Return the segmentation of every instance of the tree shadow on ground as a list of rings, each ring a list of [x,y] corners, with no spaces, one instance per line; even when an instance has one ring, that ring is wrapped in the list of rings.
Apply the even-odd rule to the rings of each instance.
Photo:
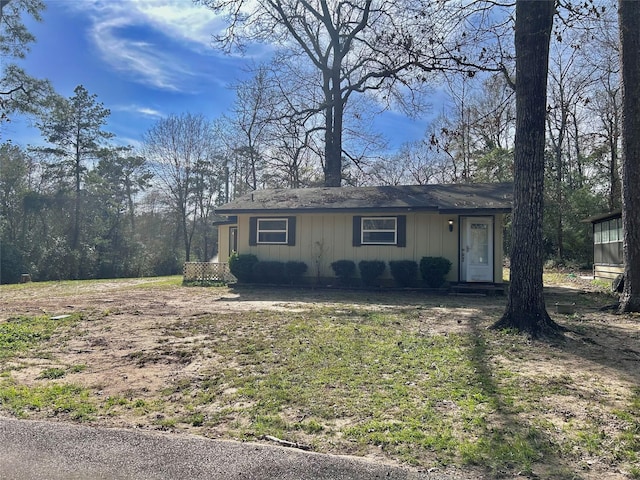
[[[466,330],[474,342],[470,354],[475,372],[473,380],[489,400],[492,409],[486,429],[469,452],[462,452],[465,462],[481,470],[485,478],[513,477],[514,473],[521,471],[524,478],[579,479],[587,475],[581,466],[564,457],[559,444],[539,421],[542,417],[535,409],[533,416],[521,413],[513,403],[517,396],[513,389],[517,381],[501,381],[501,373],[494,363],[494,334],[485,329],[504,307],[506,297],[426,295],[418,292],[387,291],[315,290],[284,288],[244,288],[231,291],[234,297],[222,299],[236,301],[267,301],[337,305],[354,308],[378,305],[401,308],[420,308],[425,318],[429,318],[429,308],[467,308],[469,316],[448,315],[448,320],[458,318],[459,327]],[[584,291],[569,288],[553,287],[544,289],[549,311],[556,321],[568,329],[562,341],[545,342],[542,355],[550,352],[560,371],[565,360],[591,362],[609,371],[602,374],[612,374],[630,383],[640,384],[640,335],[640,330],[630,317],[599,311],[601,307],[613,303],[615,298],[605,293]],[[566,316],[554,313],[555,302],[575,304],[576,314]],[[557,381],[550,372],[544,372],[550,383]]]
[[[610,294],[599,292],[586,292],[554,288],[548,290],[546,297],[549,310],[553,309],[555,302],[573,306],[574,312],[566,315],[554,314],[555,320],[567,329],[561,341],[551,343],[563,352],[616,371],[628,381],[640,383],[640,319],[632,314],[618,314],[609,307],[616,304],[617,298]]]
[[[615,370],[627,381],[640,384],[640,340],[639,335],[640,327],[636,329],[634,334],[632,329],[612,323],[595,323],[591,321],[570,321],[564,323],[568,330],[564,336],[563,340],[553,344],[565,353],[581,357],[585,361],[592,362],[608,369]]]
[[[517,478],[581,479],[581,475],[566,463],[561,457],[557,447],[545,432],[528,421],[526,417],[519,415],[517,407],[510,402],[511,393],[507,391],[508,387],[499,384],[495,379],[501,377],[496,371],[491,361],[486,329],[477,321],[470,321],[468,325],[469,333],[475,341],[471,353],[471,358],[476,374],[476,381],[482,388],[485,395],[490,399],[494,409],[485,437],[477,440],[484,445],[484,452],[480,452],[480,464],[487,478],[498,478],[513,477],[515,471]]]
[[[379,304],[379,305],[403,307],[418,305],[445,305],[454,307],[460,305],[467,306],[476,304],[481,308],[490,305],[495,305],[496,298],[500,298],[499,302],[504,302],[504,297],[468,296],[452,296],[427,290],[411,289],[360,288],[356,289],[338,288],[305,288],[282,286],[275,287],[269,286],[235,286],[230,289],[231,295],[225,295],[220,301],[254,302],[256,301],[295,302],[319,304],[348,304],[352,305],[356,303],[364,305]]]

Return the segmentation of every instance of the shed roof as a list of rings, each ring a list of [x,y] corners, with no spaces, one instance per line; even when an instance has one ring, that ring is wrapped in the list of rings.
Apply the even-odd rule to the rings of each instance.
[[[597,223],[606,220],[614,218],[619,218],[622,214],[622,210],[615,210],[615,211],[603,213],[597,215],[591,216],[581,221],[587,223]]]
[[[294,189],[279,189],[259,190],[242,196],[216,209],[218,214],[265,213],[315,213],[340,211],[351,212],[396,211],[432,211],[445,214],[456,213],[508,213],[511,209],[513,198],[513,183],[480,183],[478,184],[440,184],[400,186],[354,187],[329,187]]]

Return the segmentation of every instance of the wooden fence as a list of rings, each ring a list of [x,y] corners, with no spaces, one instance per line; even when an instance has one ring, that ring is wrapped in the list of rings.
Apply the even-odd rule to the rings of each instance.
[[[238,281],[230,271],[227,263],[199,262],[185,262],[183,268],[183,273],[184,281],[216,281],[228,283]]]

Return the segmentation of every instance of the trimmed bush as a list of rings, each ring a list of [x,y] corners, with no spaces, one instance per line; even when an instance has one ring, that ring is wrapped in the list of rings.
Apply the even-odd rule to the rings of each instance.
[[[285,279],[285,263],[278,261],[259,261],[253,265],[253,279],[255,282],[262,283],[275,284],[284,283]]]
[[[391,274],[398,286],[403,287],[408,287],[415,286],[417,283],[418,263],[411,260],[400,260],[398,261],[390,261],[389,264]]]
[[[339,260],[331,263],[331,268],[333,269],[334,273],[340,280],[343,285],[348,285],[350,278],[354,275],[356,268],[355,262],[348,260]]]
[[[304,262],[298,261],[287,261],[284,266],[284,274],[287,281],[292,284],[297,283],[301,280],[301,278],[307,270],[308,266]]]
[[[250,283],[253,279],[253,268],[256,263],[258,263],[258,258],[252,254],[241,254],[233,253],[229,259],[229,268],[232,274],[237,278],[239,283]]]
[[[360,274],[361,279],[363,284],[367,286],[374,286],[379,276],[383,274],[386,268],[385,262],[376,260],[369,261],[363,260],[358,263]]]
[[[445,278],[451,269],[452,263],[447,259],[443,257],[423,257],[420,262],[420,270],[422,278],[429,287],[433,288],[437,288],[441,286],[445,283]]]

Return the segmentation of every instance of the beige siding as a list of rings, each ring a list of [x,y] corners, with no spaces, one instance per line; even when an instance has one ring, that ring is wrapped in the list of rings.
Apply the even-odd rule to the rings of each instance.
[[[503,278],[504,274],[503,269],[504,260],[503,256],[504,230],[504,215],[495,215],[494,228],[494,283],[503,283]]]
[[[297,216],[296,225],[296,246],[276,245],[265,245],[249,246],[249,217],[258,215],[238,214],[238,253],[253,253],[261,260],[287,261],[292,260],[305,262],[308,266],[307,276],[333,277],[330,265],[333,261],[345,259],[352,260],[357,263],[362,260],[414,260],[418,262],[424,256],[442,256],[452,261],[452,268],[447,278],[450,281],[457,281],[459,269],[458,261],[459,219],[454,215],[442,215],[429,213],[395,212],[384,215],[406,215],[407,220],[406,224],[407,246],[403,247],[380,245],[366,245],[354,247],[352,243],[353,214],[306,214]],[[502,215],[496,215],[495,242],[495,282],[502,282]],[[229,225],[221,225],[219,229],[219,262],[228,261],[229,235]],[[448,223],[449,219],[454,220],[453,232],[449,232]],[[384,276],[390,277],[388,268]],[[259,215],[266,218],[271,215]]]
[[[218,261],[224,263],[228,262],[229,252],[229,225],[218,225]]]

